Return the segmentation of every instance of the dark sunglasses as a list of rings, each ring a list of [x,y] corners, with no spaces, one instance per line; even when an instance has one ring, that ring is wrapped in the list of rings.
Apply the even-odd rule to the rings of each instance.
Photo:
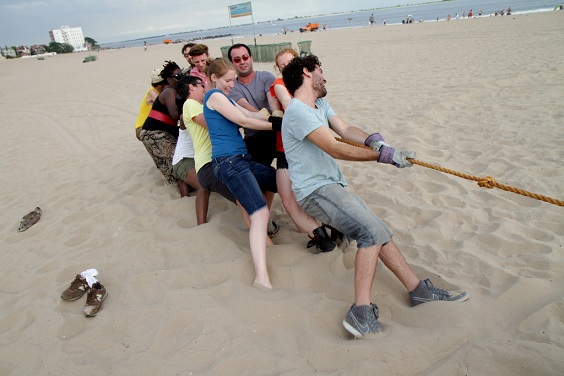
[[[185,76],[181,73],[178,73],[171,76],[171,77],[178,80],[182,79]]]
[[[235,57],[233,58],[233,62],[237,64],[241,62],[241,60],[246,61],[248,61],[250,57],[249,55],[245,54],[240,57]]]

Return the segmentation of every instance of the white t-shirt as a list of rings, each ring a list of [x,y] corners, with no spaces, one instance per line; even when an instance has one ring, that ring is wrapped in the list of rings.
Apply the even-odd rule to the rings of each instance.
[[[179,129],[179,135],[173,157],[172,164],[174,165],[179,162],[183,158],[194,158],[194,149],[192,140],[189,134],[186,129]]]

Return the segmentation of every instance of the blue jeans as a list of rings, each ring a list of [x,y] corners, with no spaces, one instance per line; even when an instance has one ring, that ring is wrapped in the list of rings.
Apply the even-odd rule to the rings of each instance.
[[[347,192],[345,188],[339,184],[327,184],[317,189],[298,203],[304,211],[323,223],[330,225],[341,232],[350,239],[355,239],[359,248],[365,248],[376,245],[382,245],[388,243],[393,235],[383,221],[370,211],[363,201],[357,196]]]
[[[246,154],[214,158],[212,162],[215,174],[220,181],[227,186],[250,216],[255,212],[267,206],[262,191],[276,192],[276,174],[274,169],[251,161],[250,155]]]

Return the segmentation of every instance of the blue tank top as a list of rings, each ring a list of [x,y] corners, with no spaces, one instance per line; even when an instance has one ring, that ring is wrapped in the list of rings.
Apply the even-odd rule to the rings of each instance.
[[[229,120],[219,113],[217,111],[209,109],[206,104],[210,96],[214,93],[219,93],[222,95],[226,95],[217,89],[212,89],[205,95],[203,103],[204,111],[204,115],[208,129],[212,147],[212,158],[222,157],[248,153],[245,143],[239,131],[239,126],[235,123]],[[228,98],[231,103],[235,106],[234,102]]]

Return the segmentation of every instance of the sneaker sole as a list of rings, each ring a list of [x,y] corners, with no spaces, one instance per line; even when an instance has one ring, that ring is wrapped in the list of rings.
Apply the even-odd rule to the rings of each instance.
[[[359,339],[363,337],[363,334],[361,333],[357,330],[345,320],[344,319],[342,323],[346,330],[356,338],[354,339]]]
[[[461,302],[466,301],[469,297],[469,293],[467,293],[457,298],[459,299],[447,300],[436,300],[418,299],[419,298],[411,299],[416,302],[415,306],[412,302],[412,307],[422,304],[432,302],[438,301],[439,302]]]

